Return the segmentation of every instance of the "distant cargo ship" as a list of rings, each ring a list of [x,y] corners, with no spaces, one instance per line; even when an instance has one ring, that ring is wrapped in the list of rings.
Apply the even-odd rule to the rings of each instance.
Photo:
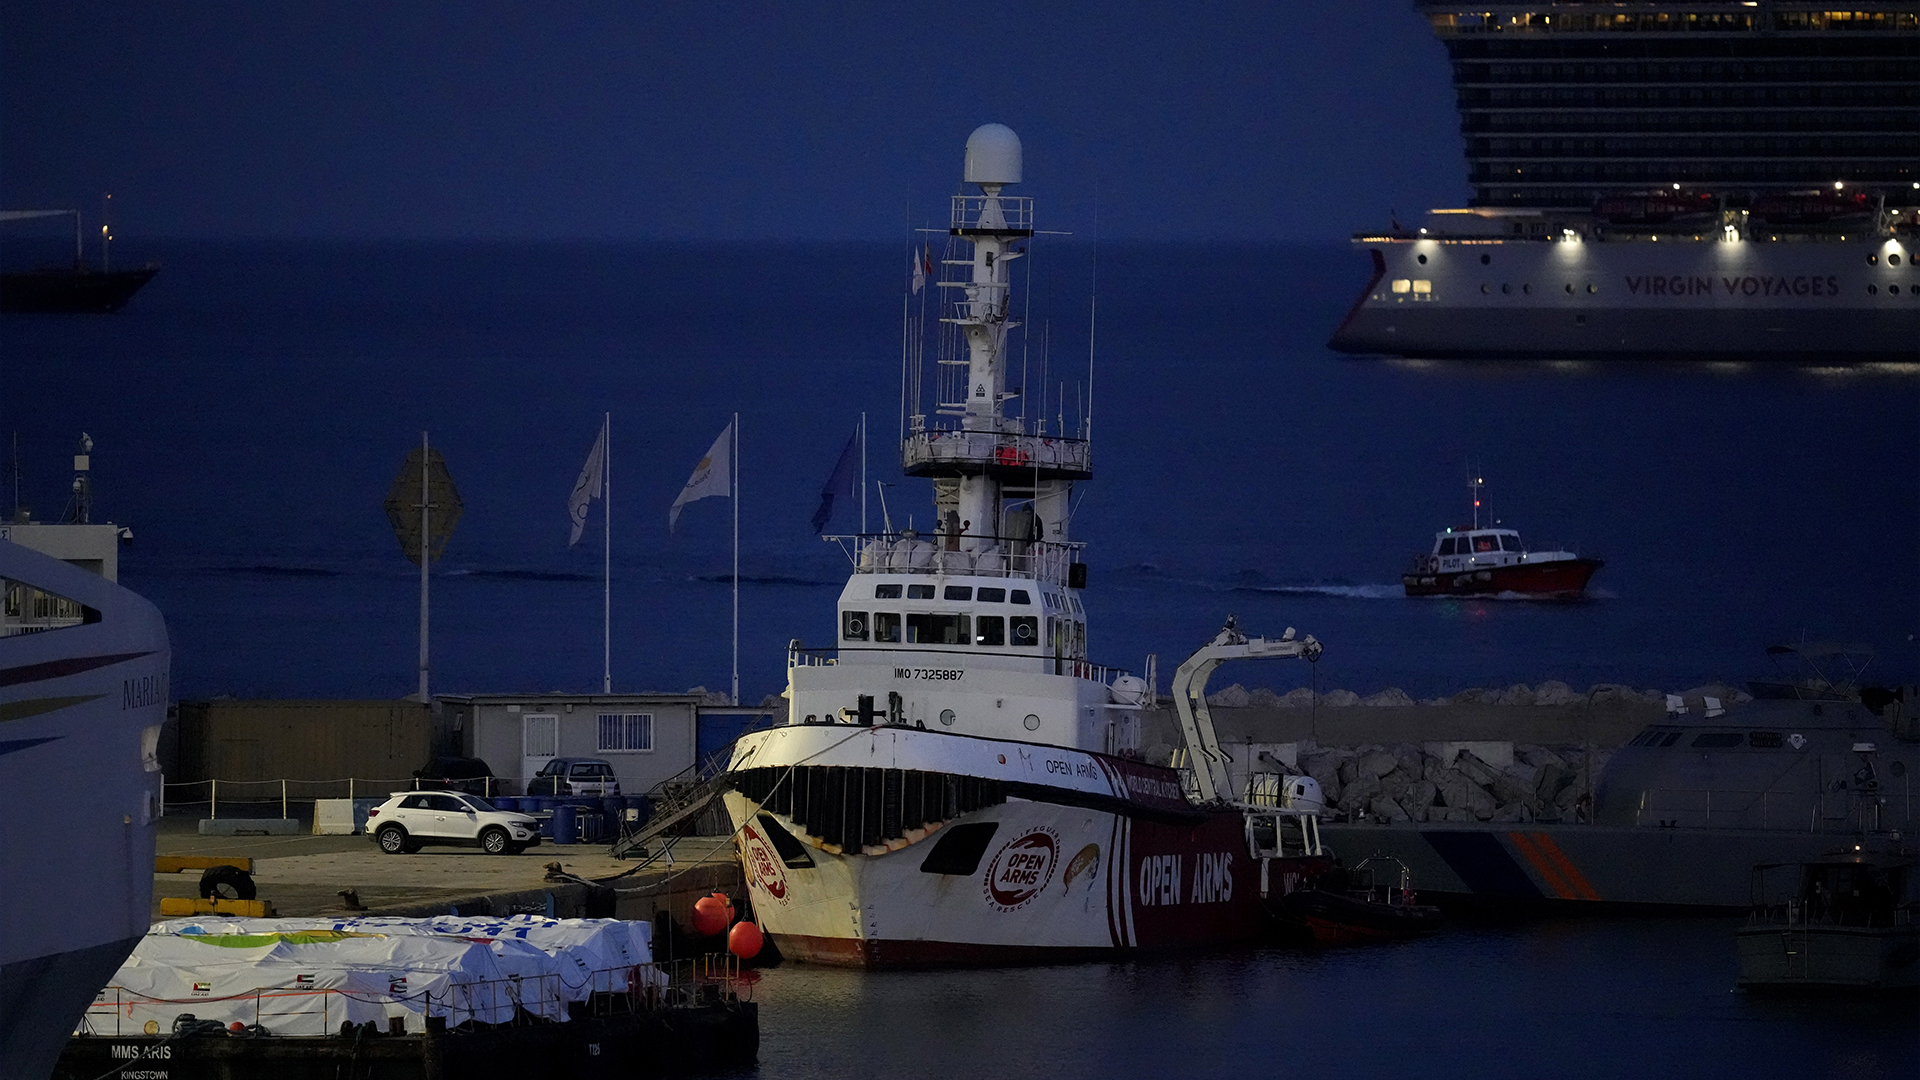
[[[111,237],[106,227],[102,231],[102,268],[95,270],[83,264],[81,220],[78,210],[0,210],[0,223],[72,215],[75,228],[74,264],[0,273],[0,313],[111,313],[119,311],[160,269],[153,263],[137,269],[115,271],[108,268],[106,250]]]
[[[1915,3],[1864,0],[1841,12],[1787,0],[1766,3],[1555,0],[1464,8],[1439,0],[1416,0],[1450,54],[1474,194],[1467,208],[1432,210],[1415,223],[1354,236],[1372,254],[1373,276],[1329,343],[1338,352],[1445,358],[1920,361],[1920,19]]]

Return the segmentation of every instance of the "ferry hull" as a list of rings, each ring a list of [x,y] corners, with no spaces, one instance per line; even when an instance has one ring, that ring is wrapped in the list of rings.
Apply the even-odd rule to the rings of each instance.
[[[1318,857],[1252,860],[1239,812],[1214,812],[1192,826],[1161,824],[1109,812],[1016,799],[955,819],[905,847],[877,855],[807,851],[812,867],[796,868],[783,861],[765,834],[762,806],[733,791],[725,801],[736,828],[756,917],[786,958],[828,965],[873,968],[988,966],[1101,959],[1128,952],[1200,948],[1262,941],[1278,930],[1263,901],[1290,892],[1327,863]],[[966,873],[932,873],[928,857],[945,829],[993,824],[993,837]]]
[[[0,1019],[0,1077],[45,1077],[70,1031],[149,925],[158,789],[154,750],[167,710],[170,646],[159,611],[129,591],[87,572],[0,538],[0,578],[83,604],[91,611],[84,623],[0,637],[0,785],[15,807],[0,826],[0,880],[9,884],[0,903]],[[76,799],[74,782],[84,776],[86,796]]]
[[[1456,573],[1403,574],[1405,594],[1411,597],[1466,595],[1518,594],[1543,598],[1568,599],[1582,596],[1592,576],[1605,563],[1596,559],[1570,559],[1539,563],[1519,563]]]
[[[1626,359],[1715,361],[1920,362],[1920,276],[1909,259],[1896,263],[1883,257],[1905,249],[1889,242],[1573,242],[1408,239],[1383,242],[1369,249],[1375,263],[1370,281],[1328,344],[1337,352],[1414,358],[1568,360]]]

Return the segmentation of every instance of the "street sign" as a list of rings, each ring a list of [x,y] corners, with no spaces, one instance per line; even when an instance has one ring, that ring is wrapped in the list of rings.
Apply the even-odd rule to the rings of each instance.
[[[438,450],[415,447],[410,451],[385,500],[384,507],[404,554],[416,565],[420,565],[422,549],[422,502],[426,502],[426,545],[429,559],[438,561],[462,513],[463,506],[444,459]],[[422,453],[427,454],[424,472],[425,490],[423,499]]]

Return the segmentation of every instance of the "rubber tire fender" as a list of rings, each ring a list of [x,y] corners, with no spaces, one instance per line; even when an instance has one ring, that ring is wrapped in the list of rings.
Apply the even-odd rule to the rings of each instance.
[[[235,899],[243,901],[253,901],[257,895],[255,882],[248,871],[229,865],[216,865],[205,870],[200,879],[199,886],[200,896],[204,899]],[[220,892],[222,886],[226,887],[234,894],[229,897]]]

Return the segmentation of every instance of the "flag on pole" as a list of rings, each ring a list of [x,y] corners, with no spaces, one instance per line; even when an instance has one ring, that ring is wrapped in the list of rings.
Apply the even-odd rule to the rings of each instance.
[[[733,426],[730,422],[695,468],[687,483],[672,505],[670,513],[670,531],[677,527],[677,521],[683,506],[694,501],[715,496],[726,497],[731,495],[731,446]]]
[[[933,273],[930,245],[925,245],[922,249],[910,256],[912,281],[912,293],[918,295],[924,287],[926,279]]]
[[[845,447],[821,492],[821,502],[812,519],[812,525],[817,534],[822,532],[832,517],[836,500],[843,493],[850,499],[858,488],[858,446],[860,433],[857,429],[846,443]]]
[[[568,500],[568,507],[572,528],[569,546],[574,546],[580,541],[589,512],[591,500],[602,496],[603,488],[607,428],[603,422],[603,427],[591,449],[582,471]]]

